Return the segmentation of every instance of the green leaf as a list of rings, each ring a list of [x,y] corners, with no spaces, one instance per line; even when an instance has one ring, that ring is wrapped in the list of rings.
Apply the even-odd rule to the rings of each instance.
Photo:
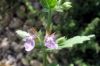
[[[37,33],[37,37],[36,42],[38,44],[42,44],[44,38],[43,35],[42,31],[41,30]]]
[[[41,0],[41,3],[44,8],[50,9],[55,7],[57,3],[57,0]]]
[[[16,32],[23,40],[24,42],[26,40],[25,36],[29,36],[29,33],[25,32],[27,31],[17,30]]]
[[[38,38],[43,41],[44,37],[42,31],[40,29],[38,32]]]
[[[66,39],[65,37],[61,37],[57,39],[56,42],[56,43],[60,45],[62,43],[67,40]]]
[[[64,0],[62,1],[62,0],[60,0],[56,3],[58,4],[51,10],[58,12],[63,12],[63,10],[67,10],[71,8],[72,6],[71,7],[71,2],[64,2],[65,1]],[[59,4],[61,3],[61,1],[64,3],[63,4]]]
[[[90,40],[90,38],[96,36],[94,35],[91,35],[87,36],[76,36],[72,38],[67,40],[59,45],[59,49],[65,48],[69,48],[76,44],[79,44],[84,42],[85,41]]]
[[[53,11],[59,12],[63,12],[62,6],[55,6],[53,9]]]
[[[67,10],[71,8],[72,6],[71,7],[71,2],[64,2],[66,3],[62,4],[62,8],[65,10]]]
[[[54,61],[52,63],[47,66],[58,66],[60,65],[56,63],[58,62]]]
[[[61,5],[67,0],[59,0],[59,1]]]

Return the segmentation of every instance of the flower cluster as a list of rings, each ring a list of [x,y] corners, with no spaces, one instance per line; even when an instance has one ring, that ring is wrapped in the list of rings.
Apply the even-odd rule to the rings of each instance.
[[[46,39],[44,45],[45,46],[51,49],[58,49],[58,45],[55,41],[55,35],[54,34],[48,35],[50,34],[46,34],[45,39]],[[37,38],[36,35],[28,35],[30,36],[26,36],[26,41],[24,45],[26,51],[31,51],[35,46],[35,40],[33,39]]]

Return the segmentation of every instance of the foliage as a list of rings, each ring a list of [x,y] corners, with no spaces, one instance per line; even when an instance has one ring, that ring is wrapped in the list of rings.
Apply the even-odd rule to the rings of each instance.
[[[69,51],[70,55],[70,59],[68,64],[71,65],[75,65],[79,66],[77,65],[86,66],[99,66],[100,64],[99,65],[100,47],[100,40],[99,42],[100,38],[100,28],[99,30],[100,22],[100,1],[98,0],[83,0],[85,1],[79,0],[71,0],[71,5],[74,6],[70,8],[72,9],[66,10],[68,11],[64,10],[64,13],[60,13],[61,17],[62,17],[58,24],[56,25],[54,30],[58,30],[55,32],[59,32],[62,36],[68,37],[66,38],[68,39],[76,35],[84,35],[95,34],[96,36],[95,35],[95,40],[93,40],[86,42],[83,44],[73,46],[72,50]],[[34,18],[39,17],[37,18],[41,20],[41,21],[45,22],[47,21],[43,20],[44,17],[42,16],[47,15],[42,12],[35,11],[33,6],[32,6],[28,0],[22,0],[24,1],[18,0],[17,2],[12,0],[9,2],[6,0],[5,1],[1,0],[2,2],[0,4],[2,3],[3,4],[7,3],[7,5],[0,5],[0,7],[3,7],[3,10],[1,10],[0,14],[3,14],[10,11],[13,13],[13,10],[18,9],[20,5],[18,4],[23,3],[24,3],[25,6],[27,6],[27,10],[25,11],[28,11],[28,8],[32,13],[33,11],[34,16],[32,15],[27,14],[29,13],[24,12],[24,13],[28,19],[32,20],[32,22],[34,22],[37,20]],[[54,10],[55,11],[57,10],[59,12],[63,12],[61,5],[63,4],[65,0],[58,0],[63,2],[59,3],[61,4],[58,3],[60,2],[56,3],[56,7],[54,4],[52,7]],[[11,6],[15,6],[14,7],[12,10]],[[62,43],[62,40],[59,42],[57,43]],[[48,10],[46,9],[47,11],[45,12],[48,12]],[[16,5],[17,3],[17,7]],[[45,7],[47,8],[49,7]],[[63,41],[65,41],[64,39]],[[91,55],[92,55],[93,55],[92,57]],[[90,59],[90,55],[91,57]]]

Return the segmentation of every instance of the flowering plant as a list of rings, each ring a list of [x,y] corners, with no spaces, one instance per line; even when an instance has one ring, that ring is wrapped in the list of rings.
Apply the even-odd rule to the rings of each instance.
[[[43,66],[47,66],[46,62],[47,63],[46,57],[47,59],[47,49],[52,50],[60,50],[64,48],[69,48],[73,46],[74,44],[83,43],[83,41],[90,40],[90,38],[94,36],[95,35],[83,36],[76,36],[70,39],[67,39],[67,41],[65,37],[61,37],[57,39],[56,40],[56,36],[55,33],[51,34],[51,30],[52,26],[51,21],[52,23],[51,19],[52,15],[52,12],[64,12],[62,11],[68,9],[72,7],[71,4],[71,2],[66,2],[66,0],[41,0],[41,3],[44,8],[43,11],[48,13],[48,22],[46,24],[46,32],[44,38],[45,39],[41,39],[41,35],[42,37],[43,35],[41,31],[37,32],[34,28],[33,32],[34,34],[29,33],[21,30],[17,30],[16,33],[21,37],[22,37],[25,42],[24,45],[26,51],[32,51],[32,48],[33,50],[35,46],[40,46],[40,48],[43,48]],[[53,66],[58,66],[58,64],[56,64]],[[53,63],[50,63],[52,64],[48,66],[52,66]],[[36,44],[41,43],[38,45]],[[38,43],[37,41],[38,39]]]

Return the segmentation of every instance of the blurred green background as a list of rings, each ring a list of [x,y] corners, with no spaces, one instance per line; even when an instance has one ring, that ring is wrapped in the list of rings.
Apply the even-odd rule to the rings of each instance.
[[[76,45],[71,49],[64,49],[60,51],[59,52],[58,54],[54,54],[57,60],[57,62],[61,64],[61,66],[100,66],[100,27],[100,0],[70,0],[72,4],[72,8],[63,12],[59,13],[58,12],[54,13],[53,13],[52,17],[52,21],[54,25],[53,28],[53,33],[55,30],[58,35],[59,33],[59,36],[64,36],[68,38],[70,38],[74,36],[81,35],[86,35],[95,34],[95,38],[92,39],[92,40],[85,42],[82,44]],[[45,31],[45,26],[44,28],[46,21],[47,13],[45,13],[41,10],[44,8],[41,6],[40,0],[0,0],[0,34],[3,35],[7,36],[9,40],[9,37],[6,35],[5,35],[4,31],[7,31],[7,29],[14,33],[14,31],[18,29],[22,29],[27,31],[29,29],[28,26],[30,26],[34,27],[38,30],[42,30]],[[18,41],[18,38],[10,41],[20,42],[22,40]],[[1,61],[2,59],[2,58],[0,59]],[[21,23],[16,23],[19,22]],[[0,42],[2,41],[1,39]],[[12,26],[13,25],[15,26]]]

